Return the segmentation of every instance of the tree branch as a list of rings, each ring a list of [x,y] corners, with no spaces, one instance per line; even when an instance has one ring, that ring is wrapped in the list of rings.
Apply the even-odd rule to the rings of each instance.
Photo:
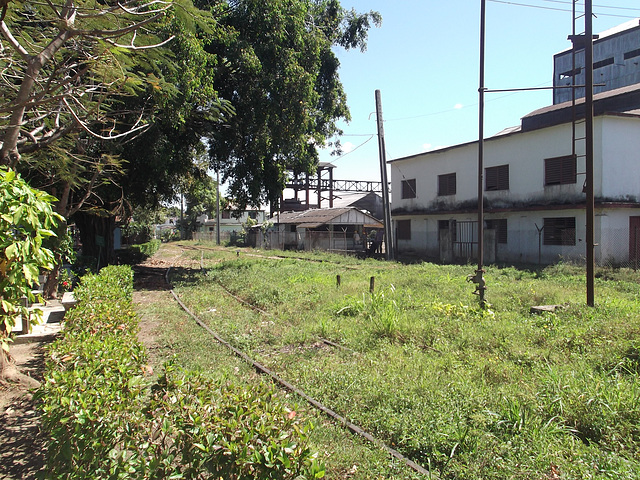
[[[8,27],[3,20],[0,23],[0,31],[3,35],[7,41],[20,55],[23,59],[28,61],[30,58],[30,56],[26,49],[24,48],[12,34]],[[7,7],[7,4],[3,9],[3,17]]]
[[[76,114],[69,104],[66,98],[62,100],[66,106],[76,122],[84,131],[93,137],[104,140],[111,140],[125,137],[134,133],[140,131],[148,129],[150,125],[147,124],[138,126],[120,134],[106,136],[100,135],[92,131],[89,126],[80,119]]]
[[[161,47],[167,44],[172,41],[176,37],[173,35],[165,41],[155,44],[146,46],[136,47],[133,43],[134,39],[132,39],[131,45],[127,45],[119,44],[109,39],[105,39],[108,43],[114,46],[126,49],[133,50],[137,50],[135,51],[142,50],[151,49]]]

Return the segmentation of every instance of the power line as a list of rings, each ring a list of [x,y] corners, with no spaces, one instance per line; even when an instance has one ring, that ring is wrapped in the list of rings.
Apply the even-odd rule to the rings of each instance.
[[[459,108],[453,108],[445,110],[407,117],[396,118],[390,119],[385,120],[385,122],[390,122],[411,120],[421,118],[443,114],[453,112],[453,111],[473,107],[478,105],[478,103],[473,103],[471,104],[465,105]],[[511,96],[516,94],[518,92],[515,92],[504,95],[494,97],[486,102],[491,102],[503,99]],[[543,82],[531,88],[545,86],[550,82]]]
[[[640,8],[626,7],[615,6],[599,5],[593,5],[593,7],[599,8],[603,8],[615,10],[621,10],[636,11],[640,12]],[[541,0],[541,1],[549,3],[563,4],[568,5],[573,5],[572,2],[564,0]]]
[[[573,12],[569,9],[550,7],[545,6],[529,4],[502,0],[488,0],[489,2],[503,4],[507,5],[524,7],[555,11],[568,12]],[[601,16],[632,19],[637,17],[634,16],[626,15],[621,15],[605,13],[597,13],[596,16]],[[547,1],[553,1],[553,3],[567,3],[565,2],[556,1],[550,0],[544,0]],[[633,8],[626,9],[625,10],[636,11],[639,9],[631,9]],[[613,7],[606,7],[602,6],[599,8],[615,8]]]
[[[374,134],[370,134],[368,139],[348,152],[340,156],[333,160],[332,159],[332,163],[334,163],[342,159],[346,156],[354,152],[360,148],[373,139],[376,135]],[[343,135],[346,136],[366,136],[364,135],[357,134],[355,135]]]

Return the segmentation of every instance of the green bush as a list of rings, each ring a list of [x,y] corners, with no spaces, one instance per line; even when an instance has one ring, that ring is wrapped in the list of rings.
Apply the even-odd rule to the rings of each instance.
[[[312,425],[304,420],[295,410],[290,410],[272,388],[263,384],[251,390],[226,382],[222,382],[188,372],[173,365],[167,365],[164,375],[159,382],[149,408],[149,417],[156,440],[149,445],[150,451],[160,452],[148,466],[152,478],[200,478],[200,472],[214,473],[214,478],[237,479],[307,479],[322,478],[325,472],[308,446]]]
[[[138,322],[132,305],[133,275],[129,266],[109,266],[99,273],[85,276],[75,291],[79,305],[68,314],[63,337],[49,347],[44,384],[37,393],[42,402],[42,426],[49,439],[46,478],[83,478],[102,479],[135,478],[216,478],[241,479],[306,479],[321,478],[325,472],[307,446],[311,427],[295,410],[290,410],[271,388],[263,386],[253,391],[191,373],[170,364],[156,385],[151,388],[145,350],[137,338]]]

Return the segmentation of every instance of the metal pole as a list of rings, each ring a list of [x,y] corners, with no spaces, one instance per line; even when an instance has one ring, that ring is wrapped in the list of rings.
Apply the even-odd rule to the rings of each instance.
[[[394,245],[391,225],[390,204],[388,186],[386,160],[386,151],[384,137],[384,133],[382,113],[381,95],[380,90],[376,90],[375,93],[379,149],[383,202],[384,214],[385,253],[387,261],[393,259]]]
[[[220,207],[220,180],[219,169],[220,168],[216,169],[217,179],[216,183],[217,193],[217,197],[216,220],[216,242],[219,247],[221,242],[220,235],[220,222],[221,218]]]
[[[478,236],[478,266],[474,276],[470,279],[477,284],[476,290],[482,306],[485,302],[485,296],[486,284],[483,276],[484,270],[484,216],[483,193],[484,147],[484,114],[485,76],[485,24],[486,0],[481,0],[480,31],[480,52],[479,99],[479,129],[478,152],[478,222],[477,232]]]
[[[585,110],[586,164],[586,244],[586,250],[587,263],[586,267],[587,301],[588,306],[594,306],[594,278],[595,262],[594,255],[595,251],[594,234],[594,151],[593,126],[594,121],[593,114],[593,57],[592,0],[585,0]]]

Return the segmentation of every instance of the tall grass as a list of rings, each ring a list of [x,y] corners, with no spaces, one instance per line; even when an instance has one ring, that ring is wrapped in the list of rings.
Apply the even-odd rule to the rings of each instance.
[[[340,257],[321,262],[290,258],[280,259],[230,254],[222,249],[219,254],[208,253],[202,273],[174,283],[177,291],[192,308],[228,340],[316,398],[445,479],[577,478],[640,478],[640,389],[638,384],[640,316],[639,288],[640,274],[629,271],[607,271],[596,280],[596,307],[585,307],[585,283],[581,269],[562,264],[537,271],[489,267],[486,274],[490,309],[479,308],[466,277],[474,267],[424,264],[404,265]],[[346,450],[327,459],[328,478],[341,478],[350,462],[357,466],[359,450]],[[561,304],[555,314],[531,315],[531,305]],[[268,314],[248,309],[224,293],[220,284]],[[369,465],[379,478],[398,478],[405,473]],[[323,337],[346,348],[332,348],[318,341]],[[375,277],[375,291],[369,291],[371,277]],[[372,478],[356,471],[353,478]]]

